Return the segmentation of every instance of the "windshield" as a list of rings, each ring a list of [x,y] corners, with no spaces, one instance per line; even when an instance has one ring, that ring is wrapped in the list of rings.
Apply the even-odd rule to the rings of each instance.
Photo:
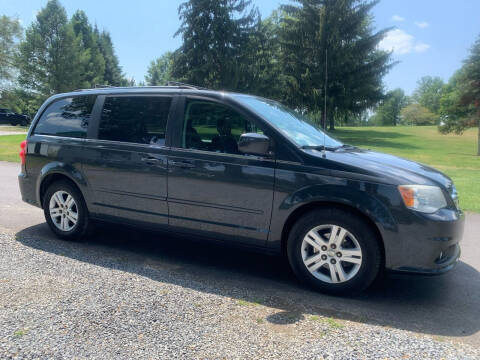
[[[246,95],[233,95],[234,98],[268,121],[272,125],[279,130],[299,147],[321,146],[325,145],[326,148],[333,148],[342,146],[341,142],[324,133],[320,128],[312,124],[304,117],[300,114],[290,109],[275,101],[255,97]]]

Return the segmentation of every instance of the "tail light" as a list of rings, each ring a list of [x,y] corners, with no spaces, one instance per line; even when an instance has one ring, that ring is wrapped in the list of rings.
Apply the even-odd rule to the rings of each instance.
[[[26,156],[27,146],[27,140],[23,140],[20,144],[21,151],[20,149],[19,155],[21,160],[21,164],[24,165],[25,165]]]

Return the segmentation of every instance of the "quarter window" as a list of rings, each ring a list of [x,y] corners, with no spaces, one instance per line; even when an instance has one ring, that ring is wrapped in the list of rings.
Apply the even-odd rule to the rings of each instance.
[[[157,145],[164,145],[167,122],[172,98],[165,96],[119,96],[117,97],[107,97],[102,112],[99,128],[98,139],[117,141]]]
[[[238,147],[238,142],[242,134],[254,132],[263,133],[257,126],[229,107],[214,102],[195,100],[187,100],[184,122],[182,141],[182,148],[203,150],[222,153],[239,154]]]
[[[60,99],[51,104],[44,112],[36,125],[34,133],[42,135],[52,135],[79,138],[85,138],[87,132],[88,124],[96,97],[93,94],[88,96],[78,96]]]

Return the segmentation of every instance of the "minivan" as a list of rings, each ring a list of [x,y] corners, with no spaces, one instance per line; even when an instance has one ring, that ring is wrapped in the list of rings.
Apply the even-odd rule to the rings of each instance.
[[[286,254],[292,269],[299,279],[320,291],[337,294],[357,292],[366,288],[384,271],[424,274],[441,274],[453,268],[460,256],[459,242],[463,234],[464,216],[458,205],[457,191],[450,178],[430,167],[401,158],[344,144],[294,111],[277,102],[256,96],[207,90],[177,83],[177,86],[87,89],[51,96],[40,108],[21,147],[21,170],[19,181],[23,200],[44,210],[46,220],[53,233],[64,240],[78,240],[88,234],[93,222],[98,220],[188,235],[197,239],[208,239],[249,247],[270,253]]]

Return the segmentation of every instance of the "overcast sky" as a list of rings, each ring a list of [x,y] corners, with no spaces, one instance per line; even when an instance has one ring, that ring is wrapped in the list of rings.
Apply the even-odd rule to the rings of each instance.
[[[382,47],[394,51],[394,58],[400,62],[385,78],[385,83],[388,89],[399,87],[411,94],[419,77],[426,75],[439,76],[446,80],[460,67],[476,37],[480,34],[480,0],[382,0],[374,9],[373,13],[377,29],[395,26],[381,44]],[[130,1],[108,0],[60,0],[67,10],[70,17],[77,8],[84,10],[91,21],[110,32],[124,72],[129,77],[134,77],[137,82],[143,80],[149,63],[154,58],[169,50],[174,50],[181,44],[181,37],[173,37],[180,24],[177,11],[181,0],[142,0]],[[25,28],[34,20],[36,12],[46,4],[47,0],[0,0],[0,14],[18,17]],[[258,6],[263,17],[267,16],[282,3],[288,3],[288,0],[254,0],[253,3]]]

